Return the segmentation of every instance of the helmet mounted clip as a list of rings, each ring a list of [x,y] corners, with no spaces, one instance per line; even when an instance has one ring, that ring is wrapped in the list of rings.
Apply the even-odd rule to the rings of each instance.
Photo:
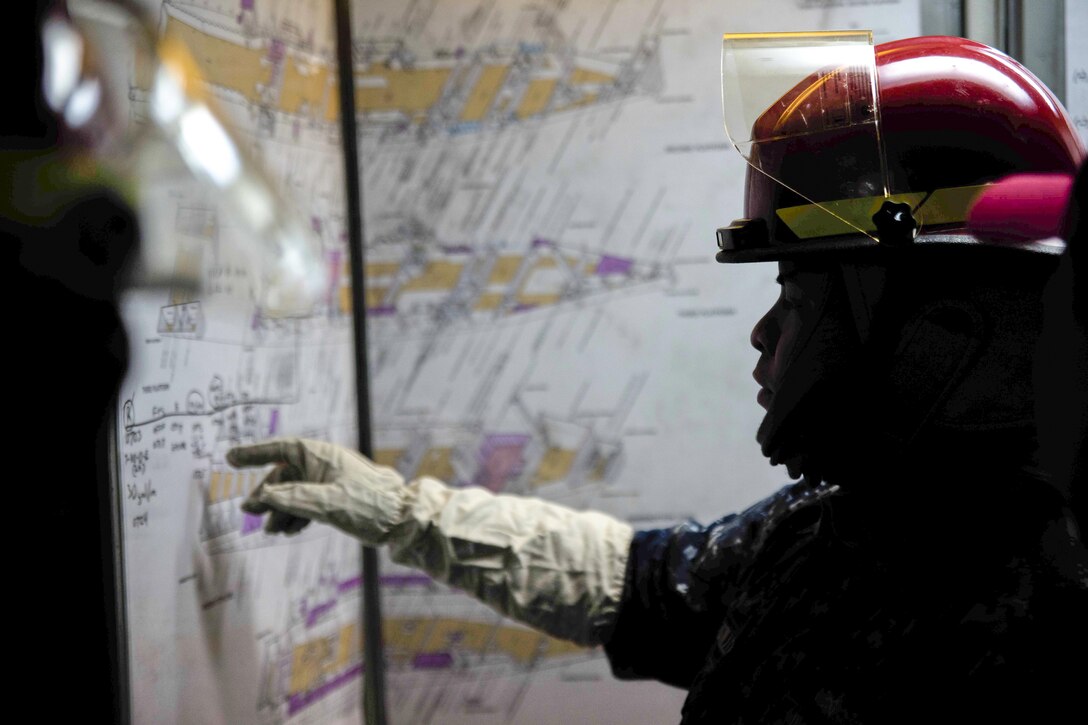
[[[730,225],[718,229],[716,233],[718,245],[720,252],[717,261],[722,262],[726,261],[721,257],[721,252],[735,251],[767,247],[770,240],[766,221],[762,218],[733,220]]]
[[[910,204],[885,200],[879,210],[871,217],[876,229],[877,237],[881,244],[893,247],[905,246],[913,242],[918,232],[919,225],[912,213]]]

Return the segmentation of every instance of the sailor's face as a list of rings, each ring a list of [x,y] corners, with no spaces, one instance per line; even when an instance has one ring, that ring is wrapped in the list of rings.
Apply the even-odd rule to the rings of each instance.
[[[754,327],[751,336],[751,343],[761,354],[752,375],[760,387],[756,400],[763,408],[768,410],[803,342],[803,336],[817,316],[827,283],[826,272],[807,270],[787,262],[780,262],[778,279],[780,294],[775,303]]]

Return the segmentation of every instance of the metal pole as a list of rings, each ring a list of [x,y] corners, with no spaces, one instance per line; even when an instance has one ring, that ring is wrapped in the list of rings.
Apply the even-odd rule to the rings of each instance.
[[[345,188],[352,285],[354,344],[357,375],[357,412],[359,431],[359,449],[364,455],[372,456],[372,446],[365,308],[364,243],[362,216],[362,195],[358,156],[351,24],[348,0],[334,0],[335,11],[341,131],[345,172]],[[382,645],[378,558],[376,548],[362,547],[363,579],[364,685],[364,718],[367,725],[382,725],[386,724],[383,649]]]
[[[1025,63],[1023,24],[1023,5],[1021,0],[1005,0],[1003,17],[1004,21],[1004,49],[1007,54],[1020,61]]]

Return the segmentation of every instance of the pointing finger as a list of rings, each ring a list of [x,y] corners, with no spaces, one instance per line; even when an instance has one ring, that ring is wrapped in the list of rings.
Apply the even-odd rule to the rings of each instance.
[[[234,447],[227,452],[226,459],[229,464],[236,467],[256,466],[293,461],[293,453],[298,447],[283,439],[279,439],[255,444]]]

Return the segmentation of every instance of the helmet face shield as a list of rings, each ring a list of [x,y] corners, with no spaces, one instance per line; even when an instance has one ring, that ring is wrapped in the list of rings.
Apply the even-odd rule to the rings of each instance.
[[[727,135],[742,157],[758,172],[766,175],[798,197],[787,217],[800,228],[831,228],[844,233],[870,234],[869,224],[852,211],[858,204],[843,204],[844,200],[888,197],[888,181],[881,146],[875,55],[870,31],[848,31],[844,32],[727,34],[723,37],[722,70],[723,113]]]
[[[944,245],[976,241],[965,232],[967,211],[985,185],[1014,171],[1064,172],[1077,166],[1084,152],[1067,115],[1051,92],[1014,60],[987,46],[960,38],[915,38],[874,46],[869,31],[836,31],[809,33],[728,34],[723,37],[722,70],[723,117],[728,138],[749,165],[744,218],[718,231],[719,262],[775,260],[809,254],[928,243]]]
[[[722,68],[723,115],[727,135],[742,157],[755,169],[792,192],[799,203],[785,209],[785,223],[802,231],[861,233],[873,238],[870,220],[858,214],[868,212],[868,205],[853,202],[861,199],[879,202],[889,195],[887,172],[881,145],[875,54],[870,31],[846,31],[842,32],[727,34],[723,37]]]

